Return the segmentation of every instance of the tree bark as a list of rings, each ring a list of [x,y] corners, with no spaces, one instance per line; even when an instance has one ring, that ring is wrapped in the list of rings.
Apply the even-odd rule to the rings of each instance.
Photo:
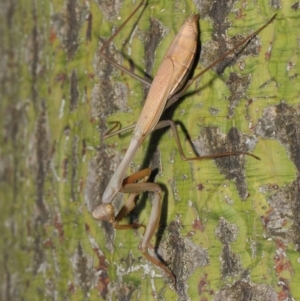
[[[116,120],[124,128],[138,119],[148,89],[98,56],[101,45],[124,20],[136,6],[132,1],[108,1],[88,2],[69,0],[57,2],[42,1],[22,2],[4,0],[1,9],[1,69],[1,137],[0,180],[2,251],[1,300],[147,300],[151,299],[212,300],[300,300],[299,282],[300,222],[300,170],[299,41],[299,4],[291,1],[190,1],[149,1],[148,6],[138,12],[107,49],[112,58],[140,76],[152,79],[168,46],[187,16],[196,12],[200,14],[199,55],[194,67],[194,75],[235,45],[241,39],[260,27],[277,12],[277,18],[245,47],[206,73],[189,90],[186,95],[164,113],[163,118],[176,121],[185,153],[189,156],[235,151],[251,152],[261,158],[260,162],[249,156],[234,156],[202,161],[182,162],[170,130],[156,131],[145,141],[128,170],[128,174],[146,167],[154,169],[152,180],[161,185],[164,192],[160,226],[151,245],[177,276],[177,292],[171,279],[160,269],[148,262],[137,249],[143,230],[114,230],[105,222],[97,224],[91,217],[91,212],[101,201],[102,194],[110,178],[123,157],[131,137],[130,132],[104,140],[103,135]],[[140,195],[136,208],[125,223],[136,219],[147,226],[151,205],[151,194]],[[124,196],[120,194],[114,202],[119,207]]]

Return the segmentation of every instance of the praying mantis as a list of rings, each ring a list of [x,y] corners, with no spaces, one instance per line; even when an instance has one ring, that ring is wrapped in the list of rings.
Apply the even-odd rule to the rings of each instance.
[[[142,111],[138,120],[134,127],[132,137],[128,148],[123,159],[111,178],[102,196],[102,203],[93,210],[92,215],[94,219],[109,222],[117,229],[124,229],[142,226],[140,225],[119,225],[119,222],[135,207],[135,198],[139,193],[147,191],[154,193],[152,201],[152,209],[149,217],[149,221],[138,247],[147,260],[164,270],[173,280],[176,288],[176,277],[168,267],[162,262],[148,253],[148,247],[153,236],[158,227],[161,213],[162,199],[162,189],[158,184],[147,181],[151,173],[151,169],[147,168],[137,172],[132,175],[125,177],[126,172],[138,149],[148,135],[149,136],[153,131],[169,126],[173,132],[174,136],[181,158],[185,161],[199,160],[201,159],[235,155],[249,155],[257,159],[255,155],[244,152],[232,152],[203,156],[198,156],[189,158],[184,155],[175,123],[170,120],[160,120],[162,113],[180,98],[192,84],[197,79],[204,73],[237,49],[251,39],[272,22],[276,15],[273,16],[266,24],[244,39],[233,48],[207,67],[192,79],[188,80],[191,67],[194,61],[198,43],[198,26],[199,14],[194,14],[187,18],[166,53],[152,83]],[[144,79],[132,73],[109,57],[105,52],[105,50],[111,42],[133,16],[147,1],[142,1],[120,27],[104,44],[100,50],[99,55],[117,68],[132,76],[143,83],[148,84]],[[112,202],[118,192],[131,194],[119,212],[115,214]]]

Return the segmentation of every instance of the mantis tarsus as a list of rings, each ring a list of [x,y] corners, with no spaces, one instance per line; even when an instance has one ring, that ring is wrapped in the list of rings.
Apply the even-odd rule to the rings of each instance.
[[[133,136],[125,155],[119,166],[111,178],[102,196],[102,204],[95,208],[92,214],[95,220],[109,221],[115,229],[135,227],[137,225],[119,225],[119,223],[135,206],[134,199],[140,192],[149,191],[154,193],[149,221],[142,239],[138,247],[139,249],[147,259],[164,270],[174,281],[176,286],[176,277],[164,263],[148,254],[148,246],[158,226],[161,212],[161,200],[162,192],[161,188],[158,184],[146,182],[151,172],[149,168],[140,171],[126,178],[125,173],[137,150],[147,136],[155,130],[170,126],[172,130],[182,159],[186,161],[234,155],[250,155],[257,159],[257,157],[251,154],[243,152],[233,152],[188,158],[183,153],[175,123],[169,120],[159,121],[163,111],[179,99],[197,78],[255,36],[271,22],[275,19],[275,15],[263,26],[240,42],[236,46],[214,62],[193,78],[187,81],[191,65],[192,65],[194,60],[198,42],[198,24],[199,14],[194,14],[186,20],[167,51],[152,83],[144,106],[140,116],[133,130]],[[120,27],[104,44],[100,50],[100,56],[121,70],[131,75],[138,80],[148,85],[147,81],[132,73],[105,54],[105,50],[109,44],[144,3],[146,1],[142,1]],[[113,208],[112,201],[118,192],[131,194],[119,213],[116,216]]]

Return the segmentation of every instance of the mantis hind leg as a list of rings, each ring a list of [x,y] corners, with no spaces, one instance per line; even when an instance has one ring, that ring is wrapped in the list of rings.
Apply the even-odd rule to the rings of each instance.
[[[121,25],[111,37],[104,43],[99,52],[99,55],[114,66],[119,69],[126,73],[147,86],[151,86],[151,82],[147,79],[143,78],[132,72],[115,61],[108,55],[105,52],[105,50],[111,42],[119,33],[129,21],[136,13],[142,6],[146,7],[147,3],[147,0],[144,0],[140,2],[140,3],[134,10],[130,15]]]
[[[237,155],[248,155],[258,160],[260,160],[260,158],[251,153],[240,151],[225,152],[223,153],[213,154],[201,156],[190,157],[186,157],[183,151],[178,132],[175,122],[174,122],[170,120],[164,120],[159,122],[155,128],[155,130],[170,126],[173,132],[174,136],[179,152],[181,156],[182,160],[187,161],[199,160],[212,158],[216,158],[228,156]]]

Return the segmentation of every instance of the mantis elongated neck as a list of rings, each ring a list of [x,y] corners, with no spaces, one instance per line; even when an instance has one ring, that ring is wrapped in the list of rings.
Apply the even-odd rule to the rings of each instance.
[[[125,177],[125,173],[135,154],[140,145],[140,140],[135,137],[134,135],[132,139],[124,157],[119,166],[111,178],[106,189],[105,190],[102,197],[102,203],[111,203],[115,195],[120,191],[124,177]]]

